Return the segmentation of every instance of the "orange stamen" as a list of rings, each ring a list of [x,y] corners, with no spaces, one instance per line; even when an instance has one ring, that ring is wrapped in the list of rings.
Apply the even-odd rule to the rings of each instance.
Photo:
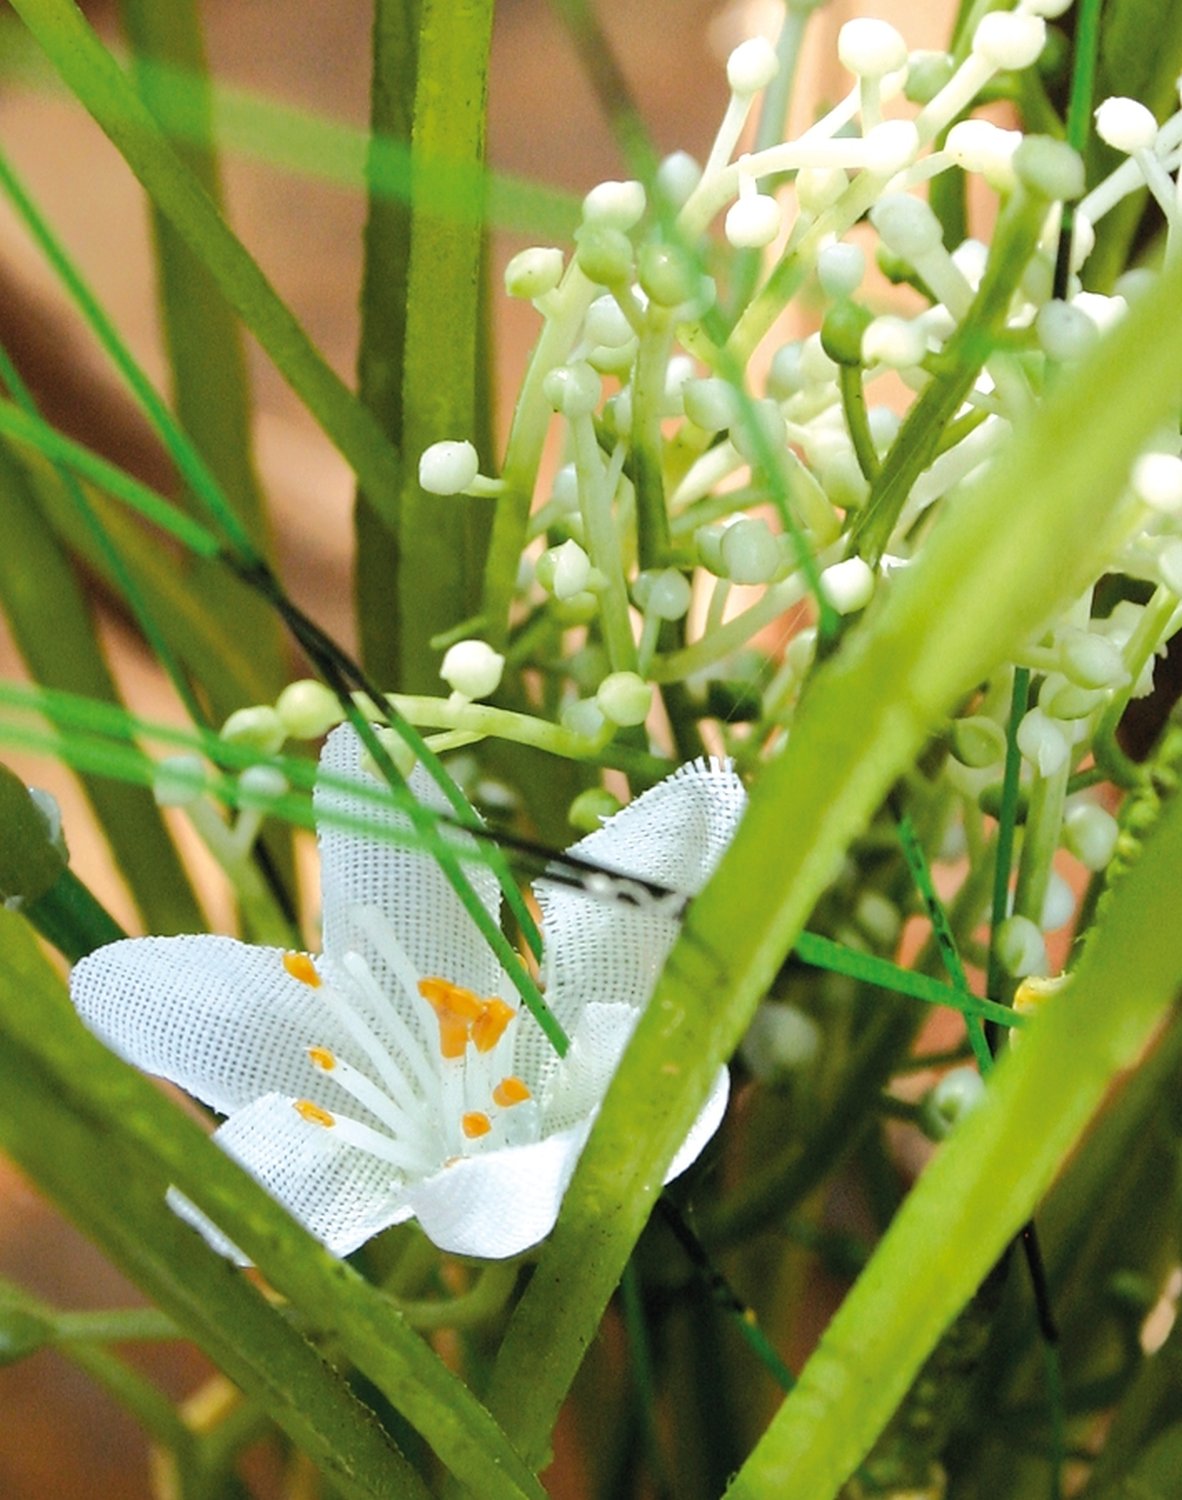
[[[472,1024],[472,1040],[478,1052],[485,1053],[491,1050],[501,1038],[516,1013],[514,1009],[501,999],[493,998],[484,1002],[482,1011]]]
[[[469,1021],[475,1020],[481,1013],[483,1002],[471,991],[438,977],[429,977],[419,981],[419,992],[438,1013],[445,1009],[457,1017]]]
[[[336,1123],[335,1117],[329,1112],[306,1098],[295,1102],[294,1106],[298,1114],[308,1122],[328,1128],[333,1127]]]
[[[486,1114],[476,1111],[467,1112],[462,1116],[461,1127],[466,1139],[476,1139],[485,1135],[491,1130],[491,1122]]]
[[[288,974],[296,980],[313,988],[319,987],[322,982],[310,957],[302,953],[290,952],[283,954],[282,963]]]
[[[508,1108],[532,1098],[531,1090],[518,1076],[510,1075],[501,1080],[492,1091],[492,1099],[500,1108]]]
[[[308,1056],[313,1064],[324,1071],[328,1072],[334,1069],[337,1061],[334,1054],[328,1049],[317,1046],[308,1049]]]

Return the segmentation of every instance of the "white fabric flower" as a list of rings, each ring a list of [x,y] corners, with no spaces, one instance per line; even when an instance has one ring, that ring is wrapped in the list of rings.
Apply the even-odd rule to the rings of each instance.
[[[676,936],[677,922],[659,903],[608,902],[552,880],[540,880],[546,1000],[570,1039],[568,1055],[559,1060],[432,857],[380,838],[381,828],[407,828],[407,816],[321,781],[315,793],[322,867],[323,953],[315,958],[207,935],[123,940],[100,949],[75,966],[72,995],[85,1022],[122,1057],[181,1086],[227,1117],[213,1137],[336,1254],[347,1254],[384,1228],[414,1217],[440,1249],[489,1259],[516,1255],[547,1236],[609,1081]],[[746,800],[737,775],[717,761],[684,766],[573,847],[600,866],[693,895],[704,885],[730,838]],[[728,1094],[725,1068],[668,1173],[671,1179],[691,1164],[720,1123]],[[329,736],[320,765],[335,778],[367,782],[356,732],[344,725]],[[500,909],[496,879],[485,866],[467,861],[468,877],[494,919]],[[225,1254],[234,1248],[179,1196],[175,1204]],[[418,768],[410,786],[425,806],[443,806],[433,782]]]

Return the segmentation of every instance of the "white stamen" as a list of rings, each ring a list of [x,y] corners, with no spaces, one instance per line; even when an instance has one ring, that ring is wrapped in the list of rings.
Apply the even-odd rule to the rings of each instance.
[[[322,1071],[396,1134],[422,1153],[421,1170],[427,1165],[430,1142],[422,1116],[421,1104],[414,1115],[401,1108],[362,1072],[330,1053],[333,1060],[332,1067],[322,1068],[313,1053],[319,1053],[322,1049],[311,1049],[310,1058],[317,1071]]]
[[[421,1040],[416,1037],[403,1017],[377,983],[363,957],[355,952],[349,952],[342,958],[342,965],[374,1005],[380,1005],[383,1022],[391,1029],[395,1049],[410,1067],[427,1100],[436,1100],[439,1096],[438,1077],[437,1072]],[[387,1053],[387,1066],[394,1067],[393,1062]],[[383,1080],[389,1083],[386,1071],[382,1069]]]

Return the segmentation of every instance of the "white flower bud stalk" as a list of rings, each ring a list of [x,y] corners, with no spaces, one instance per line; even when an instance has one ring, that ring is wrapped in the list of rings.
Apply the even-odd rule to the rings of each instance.
[[[455,693],[468,700],[482,699],[495,692],[500,683],[505,662],[505,657],[483,641],[472,639],[455,643],[446,651],[440,670],[440,676]]]

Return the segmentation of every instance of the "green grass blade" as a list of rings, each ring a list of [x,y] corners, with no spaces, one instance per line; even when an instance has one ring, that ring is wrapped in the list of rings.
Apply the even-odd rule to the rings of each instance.
[[[392,493],[399,479],[398,459],[370,415],[330,368],[251,256],[227,225],[199,183],[194,179],[116,62],[69,0],[18,0],[14,6],[76,96],[117,147],[156,205],[210,272],[224,295],[368,489],[377,494]]]
[[[705,1098],[719,1065],[733,1050],[844,850],[953,704],[1019,646],[1057,604],[1074,595],[1101,569],[1109,550],[1112,509],[1138,447],[1173,409],[1182,380],[1182,265],[1140,302],[1017,436],[987,480],[966,494],[934,530],[921,557],[883,595],[817,674],[788,744],[755,785],[749,810],[715,877],[697,900],[611,1086],[564,1202],[562,1215],[505,1339],[490,1388],[490,1404],[530,1458],[544,1454],[555,1415],[650,1210],[664,1171]]]
[[[102,654],[92,617],[68,559],[42,516],[29,478],[7,445],[0,440],[0,532],[5,540],[0,552],[0,601],[18,647],[32,677],[47,686],[117,703],[117,689]],[[84,775],[82,784],[139,909],[150,926],[161,932],[191,931],[204,925],[201,910],[155,802],[146,790]]]

